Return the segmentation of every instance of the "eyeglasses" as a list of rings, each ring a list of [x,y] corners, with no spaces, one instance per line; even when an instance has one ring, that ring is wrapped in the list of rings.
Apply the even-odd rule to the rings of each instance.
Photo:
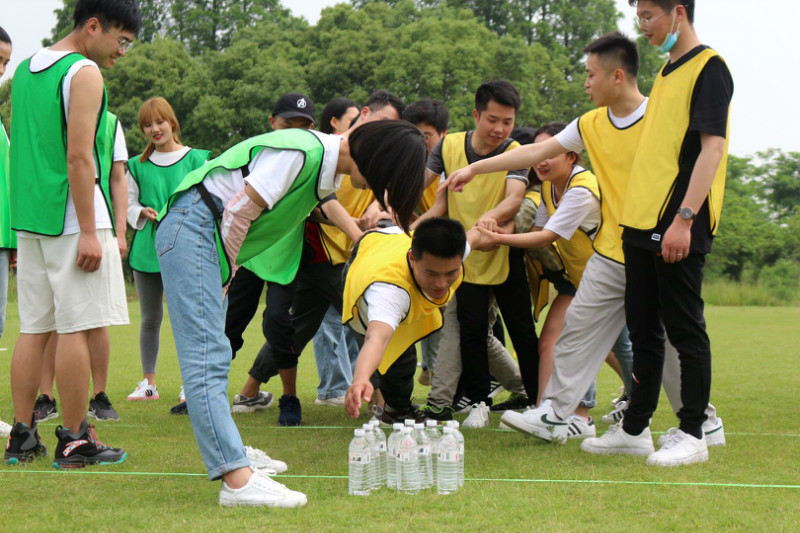
[[[425,132],[423,132],[423,136],[426,141],[427,141],[435,137],[436,134],[433,133],[429,131]]]
[[[117,51],[124,52],[130,49],[133,45],[133,41],[126,38],[117,36],[110,28],[106,26],[102,26],[103,29],[108,32],[117,40],[118,44]]]
[[[635,22],[637,23],[639,27],[648,27],[654,22],[660,18],[668,14],[674,10],[677,5],[659,15],[652,17],[644,18],[636,16],[634,18]]]

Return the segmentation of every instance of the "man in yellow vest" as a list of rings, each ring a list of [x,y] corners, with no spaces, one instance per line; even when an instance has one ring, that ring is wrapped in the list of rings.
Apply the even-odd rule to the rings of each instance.
[[[626,314],[634,351],[632,396],[621,427],[583,443],[584,451],[606,454],[615,453],[648,455],[647,465],[671,466],[708,461],[708,441],[704,433],[711,383],[711,352],[703,314],[704,303],[701,294],[705,256],[709,253],[720,219],[726,172],[729,107],[734,84],[727,66],[717,52],[701,44],[693,26],[694,0],[629,0],[629,5],[636,5],[639,24],[649,42],[670,56],[654,83],[631,173],[620,222],[626,262]],[[678,413],[680,427],[671,433],[658,451],[654,452],[648,424],[657,406],[662,377],[666,337],[679,352],[682,408]]]
[[[474,228],[467,233],[459,222],[444,218],[431,218],[418,225],[411,238],[396,226],[367,233],[359,242],[347,267],[343,308],[343,321],[364,338],[357,361],[352,384],[346,394],[345,409],[353,418],[359,415],[362,399],[370,402],[374,389],[371,379],[377,370],[379,374],[376,384],[380,387],[386,406],[391,412],[404,413],[409,418],[416,418],[411,399],[416,361],[415,342],[442,328],[442,310],[449,302],[464,277],[464,262],[472,249],[481,246],[481,234]],[[393,367],[397,369],[387,380],[387,371]]]

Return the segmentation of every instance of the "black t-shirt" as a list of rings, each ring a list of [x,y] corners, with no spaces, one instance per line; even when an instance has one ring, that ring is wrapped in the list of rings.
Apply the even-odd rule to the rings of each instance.
[[[728,114],[733,91],[733,82],[730,72],[721,57],[713,57],[707,63],[697,79],[691,99],[690,116],[690,124],[681,149],[678,175],[675,184],[675,188],[662,218],[654,230],[638,230],[626,227],[623,231],[623,241],[635,246],[656,251],[661,251],[661,239],[673,221],[686,193],[694,166],[701,150],[700,134],[704,133],[722,137],[727,137]],[[691,253],[710,254],[713,238],[710,226],[708,201],[706,200],[699,211],[691,228]],[[702,45],[695,48],[676,61],[665,66],[662,75],[666,77],[708,47]],[[651,101],[648,105],[655,104]]]

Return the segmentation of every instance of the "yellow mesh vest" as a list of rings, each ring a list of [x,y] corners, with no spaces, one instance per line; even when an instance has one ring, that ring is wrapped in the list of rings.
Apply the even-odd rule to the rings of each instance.
[[[637,151],[633,163],[620,225],[641,230],[651,230],[657,226],[672,195],[678,174],[682,147],[690,125],[691,100],[697,78],[709,60],[720,55],[710,49],[706,49],[666,76],[659,73],[652,90]],[[711,234],[716,234],[722,207],[724,193],[729,135],[726,134],[724,153],[713,182],[708,196]]]
[[[561,260],[554,246],[550,245],[545,249],[525,249],[525,262],[530,292],[533,305],[533,317],[536,322],[542,310],[549,302],[549,282],[544,276],[544,269],[541,261],[537,259],[543,251],[552,255],[553,259]],[[536,209],[541,204],[541,193],[536,190],[530,190],[525,195],[525,201],[531,201]],[[525,228],[528,232],[531,228]],[[520,231],[519,224],[517,231]]]
[[[477,175],[469,185],[465,187],[463,192],[457,193],[448,190],[448,209],[449,217],[462,223],[467,230],[475,225],[480,216],[496,206],[505,198],[507,171]],[[497,250],[489,252],[476,251],[470,254],[465,262],[465,281],[476,284],[487,285],[499,285],[505,281],[509,273],[508,258],[508,247],[501,247]],[[442,155],[446,176],[468,165],[465,146],[466,132],[445,135],[442,147]],[[509,145],[508,150],[518,147],[519,143],[515,141]]]
[[[424,190],[418,208],[420,214],[422,214],[429,210],[434,204],[437,190],[439,186],[439,180],[437,179],[428,187]]]
[[[564,262],[566,271],[576,288],[578,287],[588,260],[593,253],[592,240],[582,229],[578,228],[569,240],[560,237],[556,242],[557,249]],[[571,176],[564,193],[571,189],[581,187],[589,190],[600,200],[600,195],[596,178],[590,171],[586,170]],[[558,207],[554,200],[552,182],[544,181],[542,185],[542,198],[549,214],[552,218]]]
[[[360,317],[358,304],[369,286],[377,282],[392,284],[404,290],[410,296],[410,305],[409,312],[396,329],[384,353],[379,369],[382,374],[413,344],[442,327],[443,319],[441,310],[450,300],[463,279],[464,275],[463,268],[460,276],[450,288],[448,295],[440,300],[430,300],[417,285],[412,273],[407,254],[411,246],[411,238],[405,234],[388,234],[375,231],[367,233],[360,241],[357,252],[347,273],[343,301],[343,323],[348,324],[352,319],[366,326],[368,317]]]
[[[643,119],[623,129],[617,128],[610,120],[608,108],[602,107],[589,112],[581,116],[578,123],[579,130],[593,167],[601,195],[601,222],[596,236],[593,242],[594,250],[602,256],[618,263],[624,264],[621,235],[622,231],[619,222],[632,165],[642,130]]]
[[[320,224],[320,237],[330,262],[335,265],[344,263],[349,259],[353,243],[346,234],[337,227],[327,224]],[[344,175],[336,195],[338,200],[351,216],[358,218],[362,216],[374,199],[374,195],[370,189],[358,189],[353,186],[349,175]]]

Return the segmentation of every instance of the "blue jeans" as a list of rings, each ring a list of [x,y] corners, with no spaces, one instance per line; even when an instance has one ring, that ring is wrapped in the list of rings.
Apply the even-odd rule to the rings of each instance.
[[[177,350],[190,419],[197,444],[211,480],[219,479],[224,474],[250,465],[238,430],[231,416],[228,398],[228,374],[231,362],[231,346],[224,332],[226,304],[223,300],[220,269],[215,240],[215,221],[209,209],[203,202],[196,188],[192,188],[177,198],[157,228],[156,245],[172,328]],[[215,199],[221,212],[223,205]]]
[[[11,250],[7,249],[0,249],[0,339],[4,331],[6,319],[6,309],[10,256]]]
[[[313,349],[320,381],[317,390],[317,397],[322,400],[336,398],[344,396],[352,381],[355,364],[359,351],[358,344],[355,339],[350,328],[342,325],[341,316],[331,305],[324,317],[319,329],[313,338]]]
[[[632,344],[629,338],[629,331],[626,324],[622,330],[612,350],[621,368],[622,372],[625,389],[629,397],[632,389],[633,350],[632,349]]]

